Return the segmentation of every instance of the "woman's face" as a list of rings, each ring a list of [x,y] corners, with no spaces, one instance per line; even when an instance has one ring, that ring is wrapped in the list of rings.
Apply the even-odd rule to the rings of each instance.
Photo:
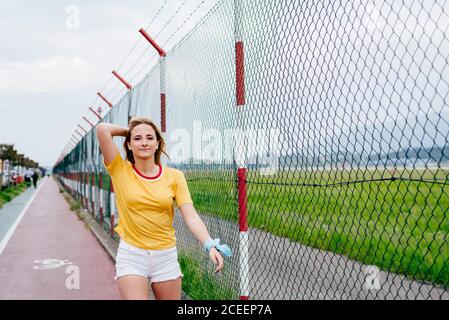
[[[148,159],[153,158],[159,143],[157,140],[156,132],[154,130],[150,125],[144,124],[140,124],[132,130],[130,143],[128,143],[128,146],[131,150],[135,159],[137,158],[144,159]]]

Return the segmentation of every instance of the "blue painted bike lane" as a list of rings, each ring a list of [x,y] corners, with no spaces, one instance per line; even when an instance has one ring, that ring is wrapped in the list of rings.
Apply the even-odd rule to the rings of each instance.
[[[39,180],[37,184],[37,188],[30,187],[21,194],[13,199],[9,202],[5,204],[0,210],[0,255],[10,238],[21,219],[27,207],[31,203],[33,198],[36,194],[42,184],[47,178],[45,177]]]

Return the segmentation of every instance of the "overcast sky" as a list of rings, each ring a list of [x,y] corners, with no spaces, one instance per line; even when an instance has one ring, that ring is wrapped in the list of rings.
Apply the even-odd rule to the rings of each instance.
[[[100,90],[114,103],[118,102],[125,91],[111,73],[114,68],[135,85],[158,60],[137,30],[151,26],[146,30],[162,44],[171,38],[164,49],[168,50],[174,45],[216,4],[217,0],[135,0],[131,1],[105,0],[90,1],[86,0],[52,0],[26,1],[1,1],[0,10],[0,143],[14,144],[16,149],[42,166],[53,166],[79,123],[87,129],[89,125],[81,117],[86,116],[93,122],[96,118],[87,110],[91,105],[105,107],[95,93]]]
[[[279,113],[277,126],[284,129],[282,139],[288,154],[310,146],[309,153],[326,154],[335,151],[326,140],[338,140],[342,149],[348,151],[347,140],[355,147],[355,140],[369,143],[375,137],[373,132],[365,133],[367,129],[384,128],[378,149],[389,152],[411,144],[446,145],[449,116],[447,109],[449,34],[449,4],[442,0],[424,0],[404,3],[395,1],[344,2],[331,6],[321,2],[311,6],[300,0],[289,0],[290,6],[282,6],[279,1],[243,1],[242,13],[245,47],[245,82],[247,89],[248,119]],[[18,151],[44,166],[53,166],[80,123],[86,129],[90,126],[81,118],[86,115],[92,123],[98,119],[88,110],[90,106],[109,108],[95,95],[99,90],[115,104],[127,90],[111,73],[114,68],[135,86],[157,62],[157,54],[137,31],[143,27],[168,51],[220,0],[121,0],[71,1],[59,0],[21,1],[2,2],[0,11],[0,143],[13,143]],[[210,108],[217,100],[229,103],[226,90],[213,91],[220,82],[228,84],[233,65],[215,63],[221,58],[234,55],[231,7],[223,6],[221,10],[209,16],[209,24],[190,39],[202,53],[188,59],[189,63],[176,64],[176,59],[171,60],[167,68],[169,77],[173,68],[184,77],[172,77],[172,92],[183,98],[186,91],[194,91],[193,100],[178,99],[186,113],[176,115],[184,127],[189,127],[189,120],[219,119],[217,109]],[[336,92],[331,98],[315,92]],[[271,96],[270,103],[258,97]],[[371,146],[364,151],[379,152]],[[284,99],[286,89],[290,94],[290,99]],[[170,106],[181,108],[174,100]],[[308,19],[319,14],[320,19]],[[187,46],[179,54],[191,49]],[[297,10],[290,14],[292,6]]]

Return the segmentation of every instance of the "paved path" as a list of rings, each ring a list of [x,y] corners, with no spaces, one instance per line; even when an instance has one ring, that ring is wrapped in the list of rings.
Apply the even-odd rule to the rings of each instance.
[[[393,300],[397,299],[440,300],[449,300],[449,291],[425,282],[408,279],[404,275],[381,271],[379,275],[379,288],[367,289],[367,265],[338,254],[309,247],[269,233],[261,230],[251,228],[249,234],[249,263],[250,277],[249,282],[251,299],[262,300],[270,299],[279,300],[286,299],[297,300],[324,299],[328,300],[367,299]],[[233,258],[226,258],[225,267],[217,280],[219,284],[239,292],[239,258],[238,245],[239,241],[238,224],[223,220],[207,215],[201,215],[202,219],[206,224],[212,237],[219,237],[223,243],[230,245],[234,253]],[[178,212],[174,222],[177,232],[178,244],[181,254],[198,257],[204,261],[204,266],[208,271],[211,267],[198,242],[186,228]]]
[[[50,178],[44,178],[38,186],[38,190],[29,189],[23,194],[4,206],[0,211],[0,269],[0,299],[30,299],[43,300],[52,299],[69,300],[73,299],[90,300],[113,300],[120,299],[119,291],[114,279],[115,273],[114,262],[83,222],[71,211],[66,201],[61,195],[55,181]],[[15,229],[14,222],[18,222]]]

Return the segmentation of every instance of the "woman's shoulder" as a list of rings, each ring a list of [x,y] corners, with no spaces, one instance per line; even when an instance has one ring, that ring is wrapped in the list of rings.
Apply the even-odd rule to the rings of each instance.
[[[126,158],[126,155],[124,159],[120,154],[118,158],[118,161],[122,170],[129,171],[133,170],[133,163]]]
[[[169,173],[173,174],[177,174],[175,173],[181,172],[177,169],[169,166],[162,165],[163,169],[164,170]]]
[[[184,174],[182,170],[167,166],[162,165],[163,169],[164,170],[169,174],[175,176],[179,176]]]

